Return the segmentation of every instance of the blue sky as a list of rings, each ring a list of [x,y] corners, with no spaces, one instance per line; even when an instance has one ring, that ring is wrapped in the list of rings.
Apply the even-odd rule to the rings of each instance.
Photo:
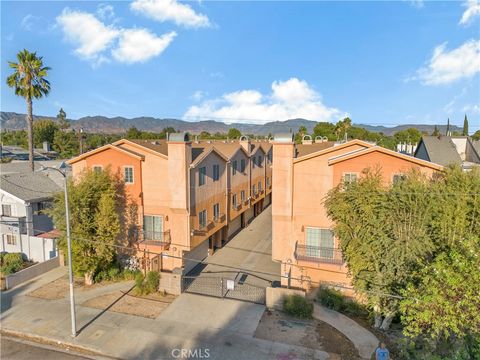
[[[465,112],[470,118],[470,130],[480,130],[480,6],[477,1],[457,2],[408,2],[226,2],[221,1],[179,2],[172,0],[136,0],[111,2],[79,1],[1,1],[1,107],[3,111],[25,112],[25,103],[3,84],[10,71],[6,64],[6,60],[15,60],[16,51],[25,48],[37,52],[52,69],[49,76],[53,89],[48,97],[34,103],[34,113],[41,115],[56,115],[62,106],[71,119],[89,115],[137,117],[142,116],[183,118],[189,120],[212,118],[232,122],[263,122],[299,117],[320,121],[335,121],[347,114],[357,123],[393,125],[407,123],[445,123],[448,116],[452,123],[462,125]]]

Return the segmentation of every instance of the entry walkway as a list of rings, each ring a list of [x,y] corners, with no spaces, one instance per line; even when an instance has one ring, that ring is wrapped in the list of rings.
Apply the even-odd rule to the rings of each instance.
[[[205,260],[206,266],[200,266],[193,270],[189,275],[211,275],[215,274],[228,278],[236,278],[242,271],[233,269],[234,268],[243,269],[243,272],[252,275],[247,275],[245,282],[249,284],[260,286],[267,286],[273,281],[280,281],[280,264],[272,261],[272,221],[271,206],[269,206],[250,223],[249,226],[243,229],[223,247]]]

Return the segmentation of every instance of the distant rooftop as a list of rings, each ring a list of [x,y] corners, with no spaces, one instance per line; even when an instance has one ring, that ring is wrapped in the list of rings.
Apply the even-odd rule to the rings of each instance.
[[[61,187],[57,185],[54,181],[44,174],[37,172],[26,172],[24,173],[18,173],[2,174],[0,177],[0,189],[13,196],[26,202],[32,202],[44,200],[52,198],[55,193],[61,191]]]

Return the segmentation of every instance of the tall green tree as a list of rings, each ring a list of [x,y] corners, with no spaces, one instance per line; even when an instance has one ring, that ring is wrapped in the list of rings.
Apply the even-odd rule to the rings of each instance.
[[[33,99],[39,99],[49,94],[50,88],[50,84],[46,77],[50,68],[43,65],[43,57],[38,57],[35,51],[32,53],[25,49],[17,53],[17,62],[9,62],[9,66],[15,71],[11,75],[7,77],[7,85],[14,89],[16,95],[25,98],[27,105],[27,127],[29,151],[29,161],[31,171],[34,171],[34,152],[33,129]]]
[[[463,130],[462,135],[464,136],[468,136],[469,134],[469,125],[467,117],[467,115],[465,114],[463,126]]]
[[[65,111],[64,111],[62,107],[57,115],[57,117],[60,129],[64,130],[68,129],[70,125],[68,120],[66,118],[67,115]]]
[[[68,185],[71,224],[72,244],[72,261],[75,274],[84,276],[86,284],[91,284],[95,273],[105,269],[114,261],[116,252],[115,245],[124,244],[122,226],[126,226],[126,220],[127,198],[125,194],[124,184],[120,177],[113,174],[107,169],[101,172],[87,171],[82,174],[78,181],[69,180]],[[53,219],[56,228],[60,230],[61,234],[58,245],[66,254],[66,237],[65,206],[63,192],[55,197],[54,206],[49,212]]]
[[[476,141],[480,140],[480,130],[478,130],[472,135],[472,139]]]
[[[231,139],[238,139],[242,135],[240,131],[238,129],[234,128],[230,128],[228,132],[228,138]]]
[[[34,137],[34,142],[35,146],[40,147],[45,140],[51,144],[53,144],[56,132],[59,131],[59,127],[54,121],[47,119],[42,119],[34,121],[33,127]]]
[[[59,131],[55,132],[53,143],[53,149],[58,153],[60,158],[70,158],[79,154],[79,143],[76,135],[74,131]]]
[[[413,143],[411,144],[417,143],[420,141],[422,134],[418,129],[414,128],[410,128],[403,130],[399,131],[394,134],[394,138],[397,143]]]
[[[450,122],[448,117],[447,121],[446,134],[444,135],[449,136],[450,136]]]
[[[434,130],[432,133],[432,136],[440,136],[440,132],[437,126],[438,125],[435,125]]]
[[[326,137],[331,141],[336,140],[335,127],[336,126],[328,122],[318,122],[315,126],[313,130],[313,134],[316,138],[318,136],[322,137]]]

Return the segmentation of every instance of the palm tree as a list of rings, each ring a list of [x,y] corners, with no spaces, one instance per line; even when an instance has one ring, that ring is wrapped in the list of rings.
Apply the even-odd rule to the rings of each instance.
[[[38,99],[48,94],[50,90],[50,84],[45,78],[50,68],[43,66],[43,57],[37,57],[36,52],[32,53],[25,49],[17,54],[18,63],[13,62],[9,62],[9,66],[14,69],[14,73],[7,77],[7,85],[15,90],[16,95],[25,98],[27,105],[27,123],[29,154],[29,161],[31,170],[34,171],[34,156],[33,152],[34,148],[33,139],[33,126],[32,103],[33,98]]]

